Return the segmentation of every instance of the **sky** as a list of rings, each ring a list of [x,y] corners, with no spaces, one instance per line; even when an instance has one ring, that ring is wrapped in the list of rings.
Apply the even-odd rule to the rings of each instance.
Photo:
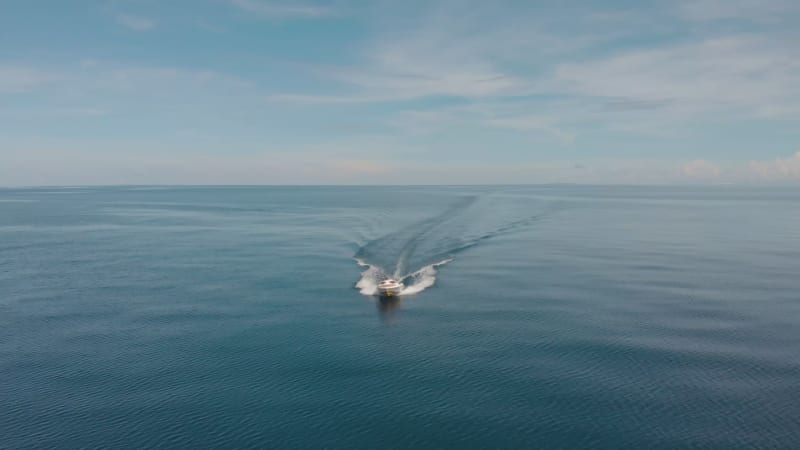
[[[0,186],[139,184],[483,184],[520,183],[699,184],[800,184],[800,0],[610,0],[606,1],[364,0],[0,0]]]

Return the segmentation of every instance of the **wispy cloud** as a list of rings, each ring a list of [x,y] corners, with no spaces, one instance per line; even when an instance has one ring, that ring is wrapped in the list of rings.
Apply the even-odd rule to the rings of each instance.
[[[661,105],[665,108],[681,108],[685,111],[730,111],[751,116],[792,116],[800,113],[800,49],[780,39],[768,39],[756,36],[740,35],[654,49],[636,50],[594,61],[562,64],[555,71],[555,83],[563,92],[607,99],[614,98],[641,104]]]
[[[361,63],[351,66],[323,68],[315,71],[320,78],[336,84],[329,94],[294,92],[271,95],[269,100],[309,104],[355,104],[396,102],[439,97],[451,97],[479,102],[522,98],[533,95],[583,100],[581,107],[565,113],[578,113],[584,119],[589,108],[603,114],[634,114],[638,111],[647,111],[649,117],[670,120],[694,120],[698,115],[720,113],[759,118],[790,118],[800,116],[800,47],[792,45],[794,34],[790,31],[771,30],[767,33],[748,32],[722,29],[712,36],[697,36],[692,39],[670,40],[649,46],[607,46],[596,56],[587,49],[606,44],[608,35],[625,37],[613,32],[596,32],[619,27],[614,23],[620,16],[635,28],[652,22],[643,12],[635,15],[613,11],[589,11],[580,21],[589,28],[566,35],[545,18],[520,12],[519,16],[500,21],[490,15],[460,13],[450,2],[446,7],[435,8],[395,23],[385,20],[377,37],[361,51]],[[678,3],[672,13],[695,20],[726,15],[726,7],[721,0]],[[762,4],[758,14],[772,14],[792,8],[792,4],[783,0],[770,0]],[[540,111],[520,111],[520,117],[503,119],[508,128],[520,129],[529,115],[541,116]],[[757,7],[754,0],[734,0],[745,7]],[[672,23],[673,29],[692,28],[691,24]],[[565,118],[548,118],[551,123]]]
[[[153,166],[164,181],[173,172],[181,182],[281,182],[323,180],[331,182],[382,182],[402,170],[409,172],[396,182],[722,182],[769,182],[797,180],[800,155],[786,157],[779,149],[796,149],[800,114],[800,38],[800,3],[794,0],[678,0],[674,2],[642,2],[626,6],[586,1],[567,6],[551,2],[456,0],[330,0],[212,0],[187,11],[161,4],[146,10],[129,9],[131,2],[113,2],[98,19],[119,27],[116,33],[100,26],[87,42],[66,41],[64,54],[75,56],[68,64],[19,30],[21,48],[0,66],[0,137],[21,146],[0,145],[0,155],[11,161],[23,150],[44,155],[27,167],[29,173],[60,148],[80,149],[100,136],[113,141],[98,147],[98,162],[108,150],[108,171],[129,179]],[[143,32],[165,28],[177,39],[162,41],[143,40],[135,53],[126,52],[130,43],[121,27]],[[199,46],[215,50],[201,59],[186,49]],[[37,148],[23,145],[39,137],[54,138]],[[98,18],[87,17],[80,26],[94,26]],[[74,181],[79,182],[82,168],[74,166]],[[58,140],[65,135],[75,137],[74,144]],[[348,20],[302,22],[333,17]],[[272,144],[256,156],[264,141]]]
[[[687,125],[724,120],[791,120],[800,117],[800,47],[794,46],[786,28],[762,32],[725,27],[679,39],[664,39],[652,45],[629,46],[630,39],[646,35],[655,27],[660,34],[691,29],[704,13],[712,21],[712,0],[707,0],[706,12],[686,10],[688,3],[629,12],[598,8],[574,19],[581,25],[568,34],[563,31],[570,21],[564,17],[544,17],[516,7],[514,17],[497,15],[497,9],[470,3],[475,9],[455,7],[452,2],[434,2],[405,16],[391,5],[376,22],[377,33],[356,51],[354,64],[339,66],[315,67],[307,73],[323,81],[312,92],[279,92],[268,95],[268,101],[294,103],[310,109],[320,105],[349,105],[355,108],[383,105],[397,109],[384,113],[385,121],[404,134],[421,135],[460,129],[484,129],[505,130],[534,138],[539,143],[574,144],[589,128],[616,136],[671,137],[686,133]],[[779,11],[784,0],[768,0],[765,9]],[[672,177],[687,177],[678,163],[672,170]],[[671,18],[669,26],[654,18],[654,12]],[[455,102],[467,107],[442,106]],[[620,21],[629,31],[620,33]]]
[[[409,16],[392,16],[397,12],[394,4],[381,8],[378,18],[370,18],[378,32],[371,40],[357,47],[357,63],[347,66],[318,67],[313,71],[319,78],[336,84],[338,90],[328,95],[297,93],[278,95],[274,99],[304,103],[355,103],[403,101],[432,97],[448,97],[476,99],[516,95],[530,89],[529,83],[524,77],[504,68],[497,60],[508,56],[507,48],[533,47],[532,39],[536,33],[531,24],[525,30],[506,23],[502,36],[496,23],[483,21],[478,16],[463,13],[467,8],[444,8],[436,2]],[[469,6],[479,5],[473,2]]]
[[[557,117],[549,117],[543,110],[541,115],[531,113],[530,105],[526,103],[518,104],[499,102],[481,101],[465,105],[423,109],[404,110],[390,120],[389,124],[406,134],[415,135],[430,134],[449,129],[488,129],[514,131],[532,137],[544,137],[546,141],[554,142],[558,144],[572,144],[577,136],[567,125],[560,123]]]
[[[417,59],[414,54],[396,54],[385,53],[371,55],[367,66],[348,68],[333,68],[321,71],[326,78],[339,82],[347,89],[348,93],[332,95],[282,94],[269,96],[270,100],[309,104],[344,103],[378,103],[411,100],[430,97],[483,98],[514,94],[525,85],[523,80],[502,73],[488,66],[468,65]]]
[[[680,4],[680,12],[682,16],[691,20],[702,21],[731,20],[740,20],[770,23],[787,19],[788,15],[800,13],[800,3],[793,0],[685,0]]]
[[[12,112],[0,107],[0,117],[6,118],[23,119],[34,121],[44,119],[75,118],[90,118],[104,116],[109,114],[111,110],[100,108],[93,108],[89,106],[51,106],[47,107],[27,108],[15,108]]]
[[[65,118],[77,119],[103,116],[112,117],[135,110],[152,112],[167,109],[190,112],[192,104],[212,102],[217,105],[240,102],[254,97],[254,85],[240,78],[208,70],[194,70],[174,67],[110,64],[94,60],[62,65],[34,66],[0,66],[0,98],[30,94],[23,102],[0,102],[0,114],[3,118],[0,128],[7,127],[12,130],[10,123],[30,124]],[[176,115],[175,121],[180,122],[186,119]]]
[[[334,10],[332,8],[321,6],[293,4],[285,1],[255,0],[230,0],[233,5],[246,12],[269,18],[317,18],[332,15]]]
[[[60,76],[50,71],[21,66],[7,66],[0,65],[0,95],[5,94],[18,94],[30,92],[38,87],[58,80]]]
[[[497,118],[489,119],[484,122],[488,125],[499,128],[503,128],[520,131],[541,131],[550,134],[566,144],[574,141],[575,135],[564,130],[554,125],[547,119],[536,116],[515,116],[517,117]]]
[[[154,29],[157,25],[157,20],[141,16],[126,14],[120,14],[115,18],[119,24],[133,31],[142,32]]]

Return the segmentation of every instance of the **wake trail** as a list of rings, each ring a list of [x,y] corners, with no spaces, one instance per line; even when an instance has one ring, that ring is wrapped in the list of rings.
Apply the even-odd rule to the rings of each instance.
[[[528,203],[520,205],[517,200],[491,196],[469,196],[458,200],[439,214],[373,240],[360,247],[354,256],[358,265],[365,268],[355,286],[364,295],[376,295],[378,283],[385,278],[394,278],[407,285],[400,295],[412,295],[417,294],[435,285],[439,268],[452,261],[456,254],[471,248],[488,239],[530,226],[554,209],[540,203],[532,205]]]

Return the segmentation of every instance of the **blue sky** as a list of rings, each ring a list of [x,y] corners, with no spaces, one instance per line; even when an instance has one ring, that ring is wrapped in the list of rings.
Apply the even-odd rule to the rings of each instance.
[[[790,183],[800,181],[800,4],[797,0],[521,1],[248,0],[157,1],[153,0],[0,0],[0,185],[173,184],[425,184],[577,182],[594,183]]]

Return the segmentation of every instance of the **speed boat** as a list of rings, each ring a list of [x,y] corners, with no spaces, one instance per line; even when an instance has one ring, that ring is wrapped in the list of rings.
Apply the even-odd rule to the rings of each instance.
[[[383,297],[390,297],[398,295],[405,287],[401,282],[395,279],[391,278],[387,278],[378,284],[378,294]]]

